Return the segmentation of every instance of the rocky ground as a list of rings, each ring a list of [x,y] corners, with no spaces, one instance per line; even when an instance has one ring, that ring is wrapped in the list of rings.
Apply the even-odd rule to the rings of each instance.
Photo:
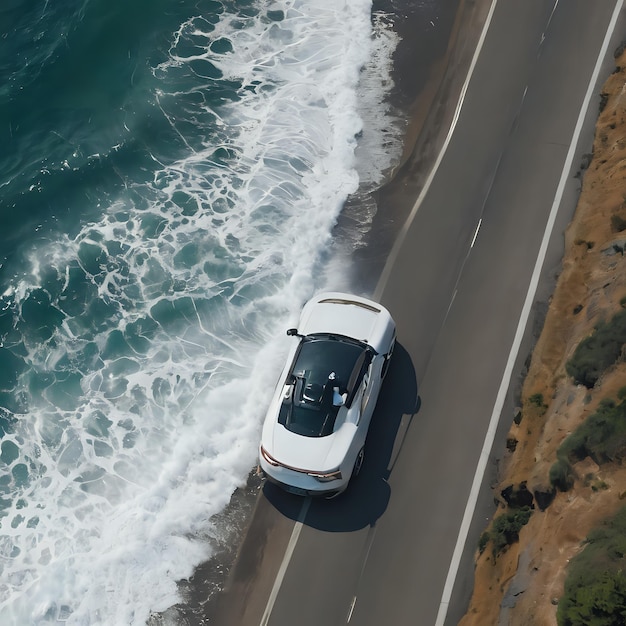
[[[562,270],[552,298],[542,333],[535,348],[523,389],[521,409],[509,432],[507,458],[495,493],[502,502],[496,516],[507,508],[501,491],[524,485],[532,497],[534,509],[529,523],[521,529],[519,540],[496,558],[488,547],[477,557],[474,592],[468,612],[458,626],[555,626],[558,600],[562,596],[568,561],[581,550],[581,544],[591,529],[626,505],[626,467],[615,464],[596,465],[588,458],[574,466],[577,477],[574,488],[565,493],[558,492],[549,505],[541,499],[551,491],[548,478],[559,445],[585,418],[594,412],[601,398],[616,398],[617,390],[626,385],[626,362],[622,361],[605,373],[592,389],[575,385],[565,371],[565,365],[579,342],[590,333],[598,322],[609,318],[622,308],[620,302],[626,295],[626,230],[619,230],[626,222],[626,52],[616,51],[616,69],[604,85],[592,154],[582,180],[582,190],[575,215],[565,234],[565,253]]]

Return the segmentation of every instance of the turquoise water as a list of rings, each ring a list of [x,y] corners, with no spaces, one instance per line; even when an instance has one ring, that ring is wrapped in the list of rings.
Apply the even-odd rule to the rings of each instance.
[[[375,185],[397,155],[389,138],[392,121],[383,100],[391,84],[388,75],[395,38],[384,17],[371,15],[371,3],[364,0],[326,3],[315,0],[260,2],[133,0],[5,0],[0,9],[0,488],[0,623],[5,624],[144,624],[149,615],[179,601],[175,584],[207,557],[219,531],[211,522],[254,466],[261,421],[285,347],[283,330],[293,322],[303,301],[321,288],[349,288],[327,251],[333,227],[345,198],[363,184]],[[387,145],[356,160],[357,139],[371,146]]]

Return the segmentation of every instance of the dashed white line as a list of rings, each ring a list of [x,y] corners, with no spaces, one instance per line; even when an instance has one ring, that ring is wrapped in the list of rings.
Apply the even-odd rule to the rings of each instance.
[[[349,623],[351,620],[355,605],[356,605],[357,598],[358,597],[354,596],[351,603],[346,623]]]
[[[482,223],[482,218],[480,218],[474,234],[470,245],[470,249],[473,248],[474,245],[477,237]]]
[[[467,75],[463,84],[450,127],[447,134],[442,148],[437,157],[435,164],[430,172],[409,216],[395,240],[394,244],[384,267],[373,297],[378,301],[388,280],[403,244],[411,224],[429,190],[446,153],[457,125],[471,79],[481,51],[497,4],[497,0],[493,0],[471,62]]]

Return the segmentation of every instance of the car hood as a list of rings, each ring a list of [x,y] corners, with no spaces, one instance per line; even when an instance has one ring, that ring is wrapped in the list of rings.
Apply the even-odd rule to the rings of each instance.
[[[268,432],[264,433],[262,444],[269,454],[282,464],[300,470],[318,472],[331,471],[337,469],[344,460],[356,430],[355,424],[344,423],[332,434],[322,437],[306,437],[292,432],[279,423],[274,423]]]

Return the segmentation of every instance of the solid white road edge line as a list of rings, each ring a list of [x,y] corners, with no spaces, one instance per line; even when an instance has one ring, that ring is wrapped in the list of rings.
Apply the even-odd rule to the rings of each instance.
[[[411,224],[429,189],[444,157],[459,119],[466,93],[481,51],[497,4],[497,0],[493,0],[484,25],[466,77],[462,87],[461,92],[449,130],[441,150],[412,209],[410,214],[403,226],[396,239],[384,267],[373,297],[375,300],[379,300],[390,275]]]
[[[462,521],[443,592],[435,626],[444,626],[451,596],[469,530],[470,523],[473,517],[484,475],[495,436],[501,412],[509,385],[515,360],[516,360],[535,296],[541,271],[567,179],[570,171],[586,113],[598,79],[599,73],[618,19],[624,0],[618,0],[596,62],[578,118],[564,165],[541,244],[513,342],[493,410]]]
[[[263,615],[259,626],[267,626],[269,620],[278,594],[301,531],[307,513],[311,504],[311,497],[306,497],[304,501],[297,520],[295,524],[284,556],[278,572]]]

